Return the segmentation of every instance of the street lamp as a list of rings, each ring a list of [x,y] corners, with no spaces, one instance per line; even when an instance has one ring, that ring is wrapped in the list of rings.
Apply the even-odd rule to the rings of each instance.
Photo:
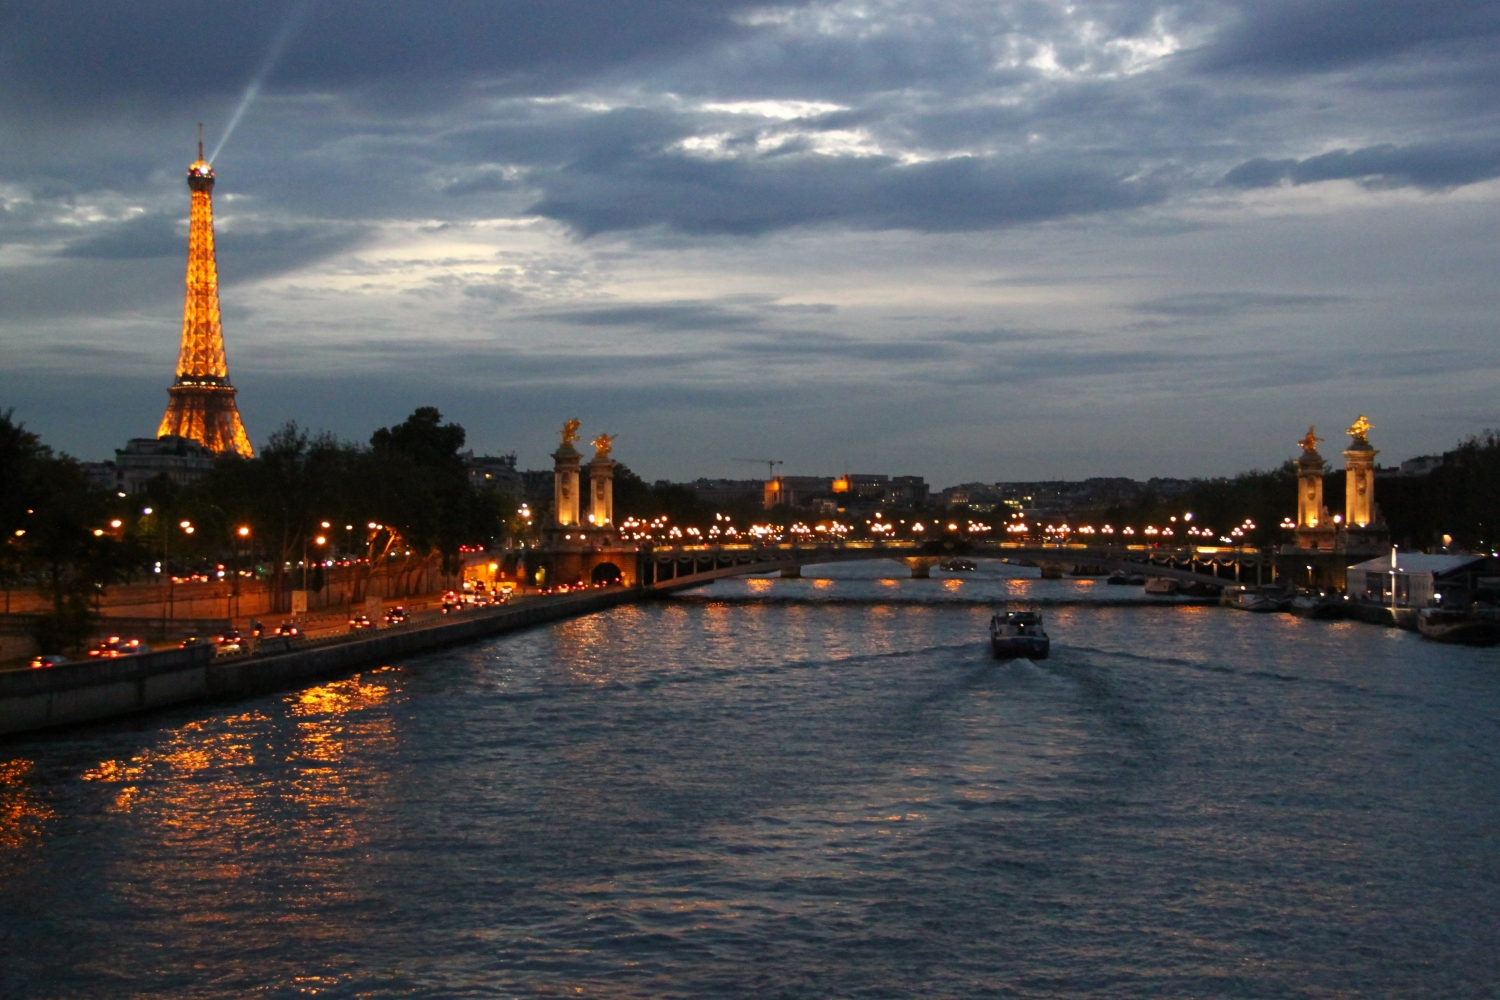
[[[175,619],[175,580],[172,576],[168,562],[168,540],[170,533],[170,529],[163,525],[163,572],[166,576],[169,594],[167,615],[168,619]],[[195,530],[190,520],[182,520],[179,524],[180,529],[190,536]]]
[[[307,544],[307,536],[304,532],[303,569],[303,576],[304,624],[307,611],[306,606],[308,590],[308,580],[309,558]],[[325,545],[327,541],[326,536],[320,534],[314,539],[314,543],[319,546]],[[321,522],[323,528],[328,528],[328,522]]]
[[[247,541],[251,534],[251,527],[243,525],[236,529],[237,542],[233,545],[234,565],[234,578],[231,590],[231,595],[234,601],[234,616],[238,616],[241,579],[238,562],[240,550],[238,542]],[[235,630],[231,617],[231,631]]]

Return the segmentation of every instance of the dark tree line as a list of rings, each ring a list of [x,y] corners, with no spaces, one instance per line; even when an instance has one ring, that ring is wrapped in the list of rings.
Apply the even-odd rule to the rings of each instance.
[[[1376,502],[1391,531],[1393,542],[1414,550],[1441,546],[1444,533],[1453,537],[1452,546],[1473,551],[1493,549],[1500,538],[1500,432],[1487,430],[1462,442],[1455,450],[1445,453],[1443,464],[1423,476],[1383,478],[1376,482]],[[1337,498],[1342,507],[1342,473],[1330,477],[1337,480]]]
[[[0,553],[0,574],[8,597],[10,589],[34,586],[51,607],[38,618],[36,639],[47,652],[76,646],[87,634],[97,601],[107,586],[120,581],[147,557],[141,541],[129,532],[109,530],[115,511],[109,494],[93,486],[75,459],[55,454],[7,411],[0,412],[0,526],[5,541]]]
[[[427,567],[458,573],[463,547],[487,547],[502,536],[514,509],[509,498],[488,487],[473,488],[461,456],[466,431],[458,424],[444,423],[437,408],[423,407],[400,424],[377,430],[365,447],[307,431],[290,422],[271,435],[256,457],[222,456],[205,478],[184,487],[159,476],[143,493],[124,498],[93,485],[75,460],[56,454],[6,412],[0,413],[0,523],[5,535],[0,571],[5,589],[36,588],[52,605],[41,621],[38,638],[46,652],[74,648],[87,637],[98,600],[108,585],[125,581],[160,562],[164,573],[189,571],[204,564],[262,565],[283,611],[302,578],[288,576],[291,567],[334,555],[359,560],[362,589],[375,571],[404,574],[407,586]],[[309,582],[321,585],[321,569]]]
[[[1255,527],[1245,533],[1243,540],[1246,544],[1269,545],[1287,540],[1277,526],[1289,514],[1295,514],[1297,501],[1297,472],[1295,462],[1289,461],[1275,470],[1254,470],[1226,479],[1198,481],[1182,493],[1165,498],[1148,488],[1129,503],[1112,506],[1093,515],[1094,521],[1116,524],[1167,526],[1174,516],[1178,518],[1174,539],[1180,541],[1189,522],[1183,520],[1184,514],[1193,514],[1193,524],[1214,529],[1215,537],[1229,536],[1232,530],[1249,520]]]
[[[366,447],[342,441],[329,434],[312,435],[291,422],[274,432],[256,458],[222,457],[210,475],[165,501],[203,527],[198,545],[204,553],[235,548],[241,528],[249,528],[245,546],[264,558],[280,608],[289,603],[289,593],[302,579],[288,579],[288,568],[333,554],[363,560],[361,586],[393,556],[401,556],[400,572],[412,579],[431,564],[450,574],[460,571],[462,547],[487,547],[502,536],[513,509],[511,500],[489,487],[473,487],[460,453],[467,435],[460,425],[444,422],[438,409],[423,406],[402,423],[375,431]],[[175,515],[160,520],[170,533],[179,522]]]
[[[1495,547],[1500,536],[1500,432],[1489,430],[1462,441],[1457,448],[1443,455],[1443,464],[1422,476],[1382,476],[1376,480],[1376,503],[1394,543],[1412,551],[1441,548],[1443,535],[1451,536],[1451,547],[1475,552]],[[1170,516],[1193,512],[1197,524],[1209,524],[1222,533],[1250,518],[1258,527],[1247,540],[1257,545],[1290,541],[1290,534],[1277,528],[1283,517],[1296,517],[1296,462],[1289,461],[1276,470],[1248,472],[1229,479],[1205,481],[1174,497],[1164,498],[1145,492],[1133,502],[1099,512],[1098,519],[1122,523],[1163,525]],[[1326,469],[1324,477],[1324,502],[1331,515],[1344,512],[1345,474],[1342,469]]]
[[[613,495],[616,520],[621,521],[629,517],[646,520],[665,515],[673,525],[705,527],[713,522],[715,513],[722,513],[748,521],[766,517],[760,504],[718,505],[705,502],[690,486],[674,483],[648,484],[625,465],[621,464],[614,469]]]

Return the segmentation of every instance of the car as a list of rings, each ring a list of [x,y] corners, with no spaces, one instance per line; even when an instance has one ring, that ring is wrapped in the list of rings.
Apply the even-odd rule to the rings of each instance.
[[[463,603],[459,601],[446,599],[442,602],[441,609],[443,614],[455,613],[463,610]]]
[[[179,648],[186,648],[210,644],[210,640],[194,636],[189,636],[179,643]]]
[[[372,628],[373,624],[371,620],[367,615],[361,614],[353,616],[349,621],[350,631]]]
[[[30,668],[48,668],[65,664],[70,662],[67,657],[59,654],[43,654],[33,658],[30,663]]]
[[[407,620],[407,612],[404,606],[397,606],[387,611],[384,616],[384,620],[385,624],[389,625],[404,624]]]
[[[116,636],[110,636],[88,651],[88,657],[111,658],[129,655],[149,650],[144,648],[141,639],[127,638]]]
[[[301,625],[293,621],[284,621],[275,628],[272,635],[289,638],[287,639],[299,638],[303,636],[303,631]]]
[[[217,637],[215,645],[218,653],[223,654],[235,653],[244,651],[245,645],[243,637],[237,631]]]

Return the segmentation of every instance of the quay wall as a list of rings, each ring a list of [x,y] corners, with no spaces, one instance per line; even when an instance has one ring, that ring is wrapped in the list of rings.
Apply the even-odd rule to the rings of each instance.
[[[489,636],[606,609],[646,596],[633,588],[598,592],[535,598],[513,605],[472,612],[433,624],[379,630],[368,638],[312,643],[273,654],[215,658],[212,646],[199,646],[104,660],[83,661],[50,668],[0,671],[0,737],[110,719],[200,700],[234,698],[292,688],[324,676]]]

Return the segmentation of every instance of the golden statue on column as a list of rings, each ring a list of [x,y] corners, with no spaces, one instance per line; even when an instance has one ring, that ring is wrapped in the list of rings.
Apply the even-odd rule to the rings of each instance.
[[[589,464],[591,487],[591,507],[589,521],[596,528],[608,528],[613,526],[613,470],[617,464],[610,457],[614,435],[601,434],[591,441],[597,453]]]
[[[1343,454],[1346,460],[1345,515],[1346,528],[1368,528],[1376,523],[1376,513],[1374,494],[1374,475],[1375,459],[1379,452],[1370,445],[1367,436],[1373,425],[1363,414],[1346,430],[1353,440]]]
[[[1299,442],[1303,450],[1297,461],[1298,487],[1298,511],[1295,537],[1298,549],[1317,550],[1332,550],[1336,543],[1336,527],[1323,503],[1324,460],[1317,450],[1318,439],[1315,434],[1315,428],[1310,426],[1306,436]]]
[[[564,424],[561,435],[561,445],[554,455],[554,522],[559,527],[576,527],[580,524],[579,469],[581,457],[572,444],[579,439],[578,430],[582,422],[574,417]]]

